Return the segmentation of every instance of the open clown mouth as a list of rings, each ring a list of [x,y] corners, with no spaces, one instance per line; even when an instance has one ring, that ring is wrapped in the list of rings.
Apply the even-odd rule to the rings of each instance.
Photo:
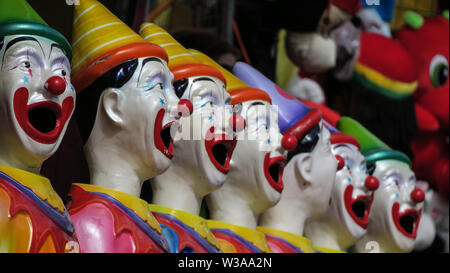
[[[72,115],[74,108],[74,97],[67,97],[63,102],[62,107],[58,104],[52,101],[43,101],[28,105],[29,93],[27,88],[22,87],[15,92],[13,105],[16,118],[20,126],[28,136],[37,142],[44,144],[52,144],[56,143],[64,128],[66,123]]]
[[[167,158],[172,159],[174,155],[173,140],[171,134],[171,127],[173,124],[173,122],[163,125],[163,121],[165,113],[165,109],[161,109],[158,113],[155,121],[154,138],[155,147],[164,154]]]
[[[282,178],[284,169],[286,162],[286,158],[283,156],[276,157],[272,158],[270,158],[270,153],[267,153],[264,160],[264,172],[265,176],[269,183],[277,192],[282,193],[282,192],[284,188],[284,184]]]
[[[353,198],[353,193],[354,187],[350,184],[345,190],[344,194],[344,198],[345,206],[347,211],[351,217],[358,225],[364,229],[367,229],[369,222],[369,217],[370,211],[373,201],[373,192],[372,196],[364,195],[357,196],[356,198]]]
[[[398,230],[405,236],[412,239],[416,239],[417,235],[417,232],[421,216],[421,210],[418,211],[414,209],[410,209],[403,211],[405,212],[400,213],[400,203],[395,203],[392,208],[392,214],[394,222]]]
[[[214,127],[210,128],[209,133],[205,141],[205,147],[208,155],[210,159],[213,164],[221,173],[226,174],[230,171],[230,163],[232,155],[237,143],[237,140],[233,139],[229,136],[225,134],[213,134],[214,130]]]

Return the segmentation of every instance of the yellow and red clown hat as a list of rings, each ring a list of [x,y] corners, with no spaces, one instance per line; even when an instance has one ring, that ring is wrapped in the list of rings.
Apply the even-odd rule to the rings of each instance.
[[[227,86],[226,88],[231,97],[231,104],[234,105],[248,101],[259,100],[268,102],[272,105],[272,101],[269,95],[265,92],[259,89],[252,88],[234,75],[221,66],[208,56],[201,52],[196,50],[190,49],[189,52],[196,58],[204,64],[214,67],[221,71],[225,78],[227,82]]]
[[[416,90],[418,86],[418,75],[417,68],[413,59],[407,50],[398,42],[388,37],[375,33],[362,33],[360,45],[361,44],[359,57],[354,68],[354,78],[365,87],[384,96],[394,99],[402,99],[412,95]]]
[[[209,76],[219,78],[225,85],[226,83],[225,77],[219,70],[213,67],[201,63],[189,53],[187,49],[185,48],[166,31],[157,25],[152,23],[144,23],[140,29],[140,35],[148,42],[161,46],[167,52],[169,60],[169,67],[174,75],[174,82],[179,80],[197,76]]]
[[[168,58],[167,53],[160,47],[147,42],[124,23],[99,2],[95,0],[80,0],[79,5],[75,5],[74,11],[73,32],[73,39],[72,44],[73,52],[72,75],[73,83],[76,88],[77,92],[81,92],[98,78],[111,69],[124,62],[132,59],[151,56],[160,58],[167,62]]]

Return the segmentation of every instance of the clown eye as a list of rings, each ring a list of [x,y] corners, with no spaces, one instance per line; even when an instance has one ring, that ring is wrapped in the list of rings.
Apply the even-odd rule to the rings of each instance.
[[[444,56],[440,55],[436,55],[432,60],[430,66],[430,78],[432,83],[434,87],[439,87],[443,85],[447,82],[448,78],[448,61]]]
[[[66,76],[67,74],[68,73],[64,70],[61,71],[62,76]]]
[[[31,69],[31,63],[29,61],[25,61],[24,64],[25,68],[29,69],[30,67]]]

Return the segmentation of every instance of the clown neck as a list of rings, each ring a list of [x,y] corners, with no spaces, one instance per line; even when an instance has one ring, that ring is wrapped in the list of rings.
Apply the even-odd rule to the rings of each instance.
[[[95,127],[98,127],[98,130],[94,129],[87,143],[85,144],[84,149],[90,172],[90,184],[112,189],[139,197],[141,192],[142,185],[148,175],[141,170],[145,170],[145,166],[135,167],[140,165],[139,160],[135,159],[132,153],[127,152],[123,145],[120,145],[118,138],[109,138],[106,136],[119,132],[120,135],[120,130],[116,131],[109,126],[104,126],[104,122],[96,122]],[[98,114],[97,121],[104,120],[103,116]],[[102,146],[97,144],[102,142]]]
[[[19,155],[27,155],[27,158],[14,157],[7,149],[7,146],[0,145],[0,166],[7,166],[23,170],[36,174],[40,173],[42,163],[43,163],[44,159],[33,156],[30,157],[31,153],[16,153]]]
[[[211,219],[235,225],[252,229],[257,229],[257,219],[260,212],[255,209],[249,201],[250,201],[245,193],[235,185],[232,185],[227,181],[223,188],[218,191],[213,193],[208,199],[208,205],[211,215]]]
[[[208,189],[201,186],[198,179],[205,179],[195,175],[195,173],[187,173],[185,169],[178,165],[182,163],[178,161],[179,157],[175,156],[172,162],[172,166],[164,173],[156,177],[151,181],[153,194],[152,204],[163,206],[191,213],[195,215],[199,215],[203,198],[214,189]]]
[[[308,238],[312,241],[314,245],[331,249],[342,251],[346,251],[348,247],[350,247],[356,243],[357,239],[355,239],[343,225],[339,223],[339,219],[335,219],[337,215],[328,210],[327,213],[322,219],[315,221],[307,223],[305,232]]]
[[[297,183],[302,184],[304,180],[297,170],[296,163],[296,158],[292,158],[285,168],[283,176],[284,185],[285,187],[280,202],[274,207],[265,212],[260,219],[260,226],[288,232],[299,236],[303,236],[305,222],[310,218],[313,213],[307,202],[297,197],[303,195],[298,191],[302,191],[296,185]]]

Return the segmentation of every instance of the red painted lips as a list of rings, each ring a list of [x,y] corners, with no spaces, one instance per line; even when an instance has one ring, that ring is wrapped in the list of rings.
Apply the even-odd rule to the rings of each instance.
[[[284,186],[283,180],[282,178],[284,169],[286,162],[286,158],[283,156],[278,157],[270,158],[270,153],[267,153],[264,160],[264,172],[265,176],[269,183],[277,192],[282,193]]]
[[[163,126],[163,119],[165,114],[165,110],[161,109],[158,113],[156,118],[155,120],[154,139],[155,147],[164,154],[167,158],[172,159],[174,155],[173,140],[171,136],[171,127],[173,123],[173,122],[167,124],[167,125]]]
[[[392,216],[395,224],[398,230],[405,236],[412,239],[416,239],[418,227],[420,222],[421,214],[421,210],[418,211],[414,209],[409,209],[401,213],[400,212],[400,204],[396,202],[392,208]]]
[[[365,195],[361,195],[353,199],[353,192],[354,188],[352,185],[348,185],[344,193],[344,197],[345,207],[347,211],[351,217],[358,225],[364,229],[367,229],[369,222],[369,217],[370,211],[373,201],[373,192],[371,196]]]
[[[228,173],[230,169],[230,163],[232,155],[237,143],[237,140],[233,139],[229,136],[225,134],[214,134],[214,127],[211,127],[206,138],[205,143],[205,147],[208,155],[211,161],[218,171],[224,174]]]
[[[29,93],[27,88],[23,87],[15,91],[13,104],[15,116],[20,126],[28,136],[37,142],[44,144],[52,144],[56,143],[65,127],[66,123],[70,118],[74,109],[74,97],[68,97],[63,101],[62,106],[52,101],[44,101],[28,105]]]

